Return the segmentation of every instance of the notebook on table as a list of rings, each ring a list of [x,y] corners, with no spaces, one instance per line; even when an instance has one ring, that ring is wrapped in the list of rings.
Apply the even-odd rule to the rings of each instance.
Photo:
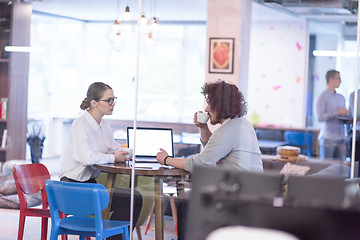
[[[144,162],[156,162],[156,154],[159,152],[160,148],[164,149],[168,153],[170,157],[174,157],[173,136],[173,132],[171,128],[160,128],[138,127],[136,129],[136,148],[134,148],[134,127],[127,127],[127,144],[129,148],[135,149],[135,162],[139,163]]]

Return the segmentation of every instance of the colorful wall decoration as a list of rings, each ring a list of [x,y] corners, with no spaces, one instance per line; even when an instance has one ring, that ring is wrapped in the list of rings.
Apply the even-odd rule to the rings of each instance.
[[[279,22],[273,23],[253,22],[251,29],[250,50],[248,100],[248,115],[257,114],[257,121],[259,125],[263,125],[300,128],[305,126],[306,120],[305,115],[306,101],[307,74],[306,69],[308,48],[307,43],[308,34],[307,29],[307,23],[304,21],[283,23]]]

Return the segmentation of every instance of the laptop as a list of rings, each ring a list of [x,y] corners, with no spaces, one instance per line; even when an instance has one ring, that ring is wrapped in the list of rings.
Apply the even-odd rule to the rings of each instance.
[[[146,162],[144,163],[152,162],[156,162],[156,155],[160,150],[160,148],[164,149],[168,153],[170,157],[174,157],[173,136],[173,130],[170,128],[158,128],[140,127],[136,127],[136,140],[135,159],[136,163]],[[134,149],[134,127],[127,127],[127,143],[128,147]]]

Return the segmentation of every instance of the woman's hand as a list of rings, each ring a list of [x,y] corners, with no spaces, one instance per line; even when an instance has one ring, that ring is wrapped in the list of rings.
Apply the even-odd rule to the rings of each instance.
[[[158,152],[156,156],[156,160],[161,164],[164,165],[164,160],[166,156],[167,158],[168,154],[164,149],[160,148],[160,152]]]
[[[130,160],[126,155],[130,153],[125,151],[120,150],[118,152],[117,150],[114,154],[115,158],[115,162],[124,162]]]

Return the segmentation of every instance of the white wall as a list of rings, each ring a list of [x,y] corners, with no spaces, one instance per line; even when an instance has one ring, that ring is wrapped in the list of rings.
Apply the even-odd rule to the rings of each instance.
[[[220,79],[237,85],[246,97],[247,93],[249,43],[250,38],[251,16],[251,9],[252,5],[251,1],[227,0],[217,1],[219,0],[208,0],[207,38],[206,71],[206,82],[212,82]],[[233,68],[234,70],[232,74],[221,74],[209,73],[209,38],[235,38],[234,51],[234,59]]]
[[[305,116],[306,100],[308,56],[308,26],[306,21],[274,10],[250,1],[226,0],[222,1],[208,0],[207,43],[207,63],[209,58],[209,38],[230,37],[235,38],[234,57],[234,72],[230,74],[216,74],[208,73],[208,63],[206,70],[206,81],[211,82],[220,79],[236,84],[244,94],[249,106],[248,116],[255,112],[259,114],[260,123],[288,127],[305,127],[306,121]]]
[[[308,26],[306,21],[299,19],[300,20],[289,22],[275,22],[271,21],[263,22],[252,22],[250,46],[249,87],[248,97],[249,115],[254,113],[258,114],[260,124],[269,125],[273,125],[281,127],[305,127],[306,120],[305,117],[306,97],[307,81],[308,47]]]

